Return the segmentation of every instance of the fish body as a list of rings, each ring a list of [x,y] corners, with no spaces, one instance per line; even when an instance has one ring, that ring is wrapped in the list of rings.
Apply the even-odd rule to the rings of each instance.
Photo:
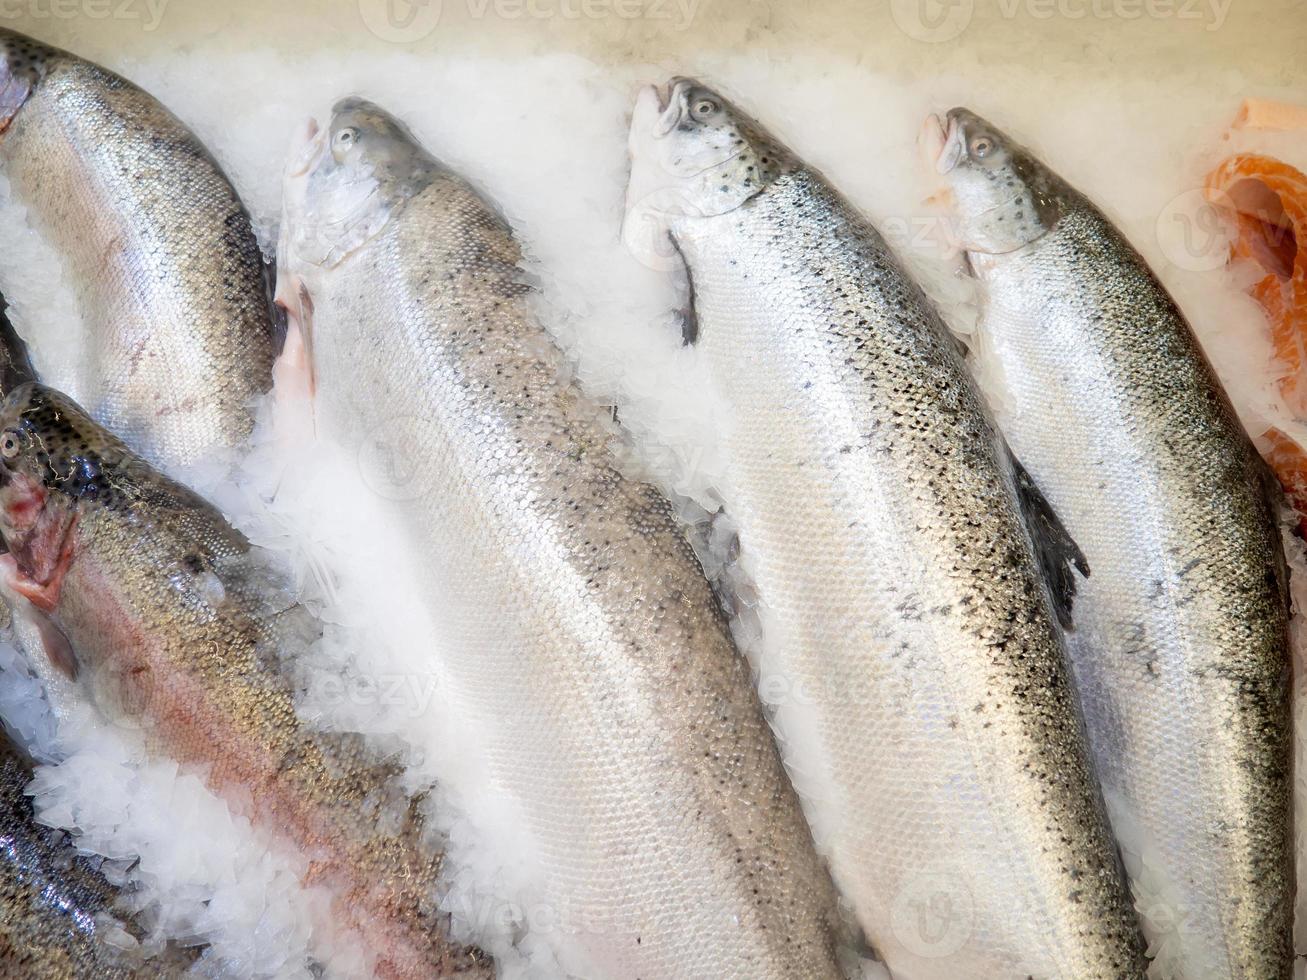
[[[931,127],[939,164],[955,198],[958,232],[981,291],[980,344],[1000,380],[999,417],[1004,433],[1065,521],[1094,570],[1078,596],[1071,654],[1103,785],[1141,908],[1154,933],[1162,975],[1189,978],[1279,978],[1291,975],[1293,879],[1289,662],[1286,568],[1268,475],[1179,308],[1136,251],[1099,209],[999,129],[959,108]]]
[[[31,223],[58,252],[77,299],[85,333],[82,343],[34,350],[38,363],[60,366],[77,379],[68,392],[150,461],[176,472],[212,450],[238,447],[253,428],[251,400],[271,386],[273,316],[263,259],[244,207],[217,163],[187,127],[145,91],[106,69],[7,29],[0,29],[0,168]],[[7,283],[16,298],[22,283]]]
[[[112,721],[140,729],[148,747],[183,764],[205,765],[209,786],[306,864],[305,880],[327,888],[333,896],[334,930],[353,930],[375,955],[377,976],[407,980],[435,976],[488,977],[491,969],[476,952],[452,947],[440,937],[447,920],[436,908],[440,855],[424,847],[418,805],[400,792],[393,767],[376,760],[357,738],[315,732],[298,719],[294,706],[290,667],[316,635],[316,626],[291,595],[277,568],[197,494],[162,475],[57,391],[29,383],[12,391],[0,412],[0,530],[11,553],[2,560],[9,584],[74,650],[78,689]]]
[[[836,977],[836,896],[818,858],[749,679],[704,574],[661,493],[620,473],[601,411],[568,382],[562,357],[529,308],[518,248],[508,224],[468,183],[435,161],[396,120],[371,104],[347,99],[289,166],[278,287],[310,350],[317,431],[338,444],[397,461],[384,486],[422,564],[420,575],[439,617],[437,653],[461,727],[485,752],[488,785],[520,814],[519,839],[541,869],[539,901],[582,927],[544,936],[569,974],[600,977]]]
[[[1005,448],[944,324],[876,231],[818,175],[716,92],[686,78],[641,94],[633,117],[627,241],[637,244],[642,229],[670,236],[690,275],[700,354],[731,414],[719,434],[726,462],[720,494],[739,535],[740,562],[757,594],[764,630],[759,669],[819,842],[858,920],[896,978],[1139,977],[1144,971],[1143,948],[1098,794],[1046,577],[1065,615],[1078,554]]]
[[[39,825],[25,791],[33,776],[30,764],[6,738],[0,746],[0,975],[28,980],[167,980],[182,976],[195,958],[195,951],[169,947],[148,959],[143,955],[141,930],[131,919],[120,894],[61,833]]]

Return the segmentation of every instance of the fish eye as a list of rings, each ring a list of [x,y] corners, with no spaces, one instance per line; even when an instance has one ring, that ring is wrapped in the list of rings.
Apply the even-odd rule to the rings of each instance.
[[[712,115],[718,111],[719,107],[717,103],[713,100],[708,98],[700,98],[694,102],[691,108],[691,113],[694,118],[702,120]]]
[[[357,129],[351,127],[347,127],[342,129],[336,134],[334,142],[336,147],[340,149],[348,149],[356,142],[359,135]]]
[[[18,455],[21,447],[20,441],[17,433],[12,431],[5,431],[0,438],[0,456],[6,459],[13,459]]]
[[[991,153],[994,148],[994,142],[990,137],[982,135],[973,138],[970,144],[970,153],[974,158],[982,159]]]

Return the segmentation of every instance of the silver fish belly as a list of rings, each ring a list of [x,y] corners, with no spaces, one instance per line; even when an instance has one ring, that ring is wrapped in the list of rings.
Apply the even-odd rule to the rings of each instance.
[[[1000,424],[1079,542],[1095,572],[1080,594],[1071,649],[1103,785],[1145,909],[1158,900],[1174,915],[1186,977],[1280,977],[1289,971],[1292,897],[1287,611],[1280,540],[1259,460],[1180,313],[1137,255],[1099,214],[1080,206],[1062,215],[1056,231],[999,262],[976,261],[985,295],[984,329],[1001,363],[1007,400]]]
[[[77,357],[77,383],[68,393],[155,464],[176,471],[212,450],[239,446],[253,428],[251,400],[271,386],[273,319],[263,260],[244,207],[219,166],[190,131],[147,92],[99,66],[6,29],[0,32],[0,166],[29,220],[59,254],[77,299],[86,333],[82,346],[67,350],[34,349],[37,361]],[[7,283],[11,296],[18,296],[23,284]]]
[[[1182,314],[1140,255],[1100,211],[1026,149],[974,113],[958,108],[933,124],[941,159],[936,168],[951,185],[959,231],[983,299],[979,349],[997,383],[1000,426],[1081,547],[1094,571],[1077,600],[1071,655],[1100,777],[1161,976],[1195,978],[1286,978],[1292,970],[1293,876],[1287,574],[1275,509],[1278,493]]]
[[[1142,947],[1096,786],[1052,605],[1018,495],[1022,473],[1012,464],[946,328],[875,230],[812,171],[714,92],[684,79],[666,97],[642,96],[632,138],[637,153],[658,154],[659,140],[672,141],[658,171],[637,168],[632,186],[693,170],[663,220],[690,273],[701,354],[733,416],[720,436],[727,460],[722,497],[739,533],[740,561],[758,594],[764,626],[760,671],[816,835],[844,895],[895,978],[1022,977],[1138,977],[1143,973]]]
[[[378,439],[399,457],[406,480],[392,503],[409,530],[440,623],[438,651],[468,735],[485,748],[490,782],[521,814],[521,836],[541,871],[541,900],[580,928],[547,937],[567,972],[585,976],[663,978],[836,978],[837,903],[781,764],[742,658],[734,651],[716,600],[666,501],[654,488],[620,475],[599,410],[566,381],[562,357],[528,308],[516,243],[507,224],[465,181],[434,163],[395,121],[366,103],[349,100],[323,136],[330,148],[352,141],[363,154],[378,144],[400,159],[401,187],[360,161],[361,181],[378,180],[377,200],[392,201],[340,259],[306,260],[295,214],[288,211],[278,295],[305,298],[319,432],[347,447]],[[307,177],[328,169],[325,155]]]

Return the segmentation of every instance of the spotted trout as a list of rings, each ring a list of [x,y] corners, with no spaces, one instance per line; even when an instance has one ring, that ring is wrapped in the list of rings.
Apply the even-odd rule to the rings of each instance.
[[[1164,975],[1186,978],[1287,978],[1291,973],[1294,882],[1287,577],[1271,480],[1180,309],[1135,249],[1095,205],[1007,135],[965,109],[926,124],[936,169],[952,193],[957,232],[982,296],[981,344],[1001,388],[999,421],[1009,440],[1060,513],[1094,569],[1079,598],[1071,653],[1107,802]]]
[[[196,957],[196,951],[167,946],[150,957],[142,943],[145,934],[133,920],[123,895],[59,832],[38,824],[25,790],[33,776],[28,761],[5,736],[0,736],[0,975],[27,980],[170,980],[181,977]]]
[[[739,568],[757,594],[763,628],[760,673],[819,843],[842,892],[895,978],[1140,977],[1144,951],[1095,778],[1057,620],[1067,619],[1081,554],[1002,440],[945,324],[872,225],[816,172],[730,102],[691,78],[640,93],[631,125],[632,166],[625,237],[634,249],[668,238],[688,270],[699,354],[729,415],[720,436],[725,463],[719,493],[738,534]]]
[[[207,768],[208,785],[306,865],[305,881],[328,889],[334,898],[331,934],[351,929],[373,955],[377,976],[410,980],[438,976],[489,978],[493,972],[480,953],[450,946],[441,936],[447,919],[436,908],[440,855],[424,847],[418,803],[403,796],[394,767],[375,759],[359,739],[313,731],[296,716],[289,666],[316,636],[316,624],[294,600],[273,560],[254,547],[200,496],[162,475],[63,395],[34,382],[14,388],[0,408],[0,532],[10,552],[0,562],[7,583],[45,623],[44,635],[58,634],[79,689],[113,722],[139,729],[151,751]]]
[[[388,501],[406,529],[438,622],[436,650],[462,730],[484,753],[487,785],[517,816],[516,839],[539,869],[530,898],[578,926],[542,935],[571,976],[657,978],[748,977],[758,980],[840,977],[835,958],[837,905],[750,682],[748,666],[733,648],[720,608],[666,498],[620,472],[601,410],[568,381],[562,356],[533,314],[509,224],[466,181],[433,158],[396,119],[372,104],[350,98],[291,158],[286,185],[278,290],[307,356],[318,434],[352,450],[376,439],[400,457],[405,480]]]
[[[59,373],[77,378],[68,391],[100,421],[153,463],[175,473],[210,450],[238,447],[252,429],[251,399],[271,386],[273,316],[263,259],[242,202],[215,160],[189,129],[148,93],[104,68],[10,30],[0,28],[0,168],[31,223],[57,252],[76,297],[85,333],[81,343],[33,348],[44,371],[75,356],[75,366]],[[5,283],[12,298],[21,299],[22,282]]]

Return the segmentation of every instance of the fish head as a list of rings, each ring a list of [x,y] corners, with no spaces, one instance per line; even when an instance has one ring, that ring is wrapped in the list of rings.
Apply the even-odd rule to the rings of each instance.
[[[1028,150],[978,115],[964,108],[952,108],[942,120],[936,115],[929,116],[923,128],[922,145],[929,162],[947,186],[954,213],[954,233],[961,247],[971,253],[996,254],[1011,252],[1038,239],[1055,225],[1059,213],[1055,178]]]
[[[25,35],[7,28],[0,28],[0,134],[4,133],[40,83],[52,61],[66,55]]]
[[[294,348],[310,394],[313,390],[312,339],[314,280],[354,256],[384,230],[406,203],[428,184],[441,165],[425,151],[402,122],[370,101],[351,97],[336,103],[329,123],[324,129],[312,118],[294,135],[283,182],[283,211],[277,255],[276,304],[287,319],[288,348]]]
[[[127,454],[124,444],[96,423],[70,398],[39,383],[30,382],[17,386],[0,405],[0,533],[23,573],[44,583],[68,560],[69,531],[87,506],[108,504],[117,491],[113,475],[115,464]]]
[[[642,233],[675,234],[681,221],[727,214],[742,206],[795,165],[793,155],[748,115],[718,93],[692,78],[675,78],[662,90],[650,85],[639,92],[633,112],[628,147],[632,159],[623,236],[629,246],[638,247]]]
[[[329,125],[322,129],[311,119],[293,146],[284,180],[283,245],[297,262],[332,268],[372,240],[414,195],[427,185],[440,165],[425,151],[402,122],[370,101],[349,97],[335,104]]]

